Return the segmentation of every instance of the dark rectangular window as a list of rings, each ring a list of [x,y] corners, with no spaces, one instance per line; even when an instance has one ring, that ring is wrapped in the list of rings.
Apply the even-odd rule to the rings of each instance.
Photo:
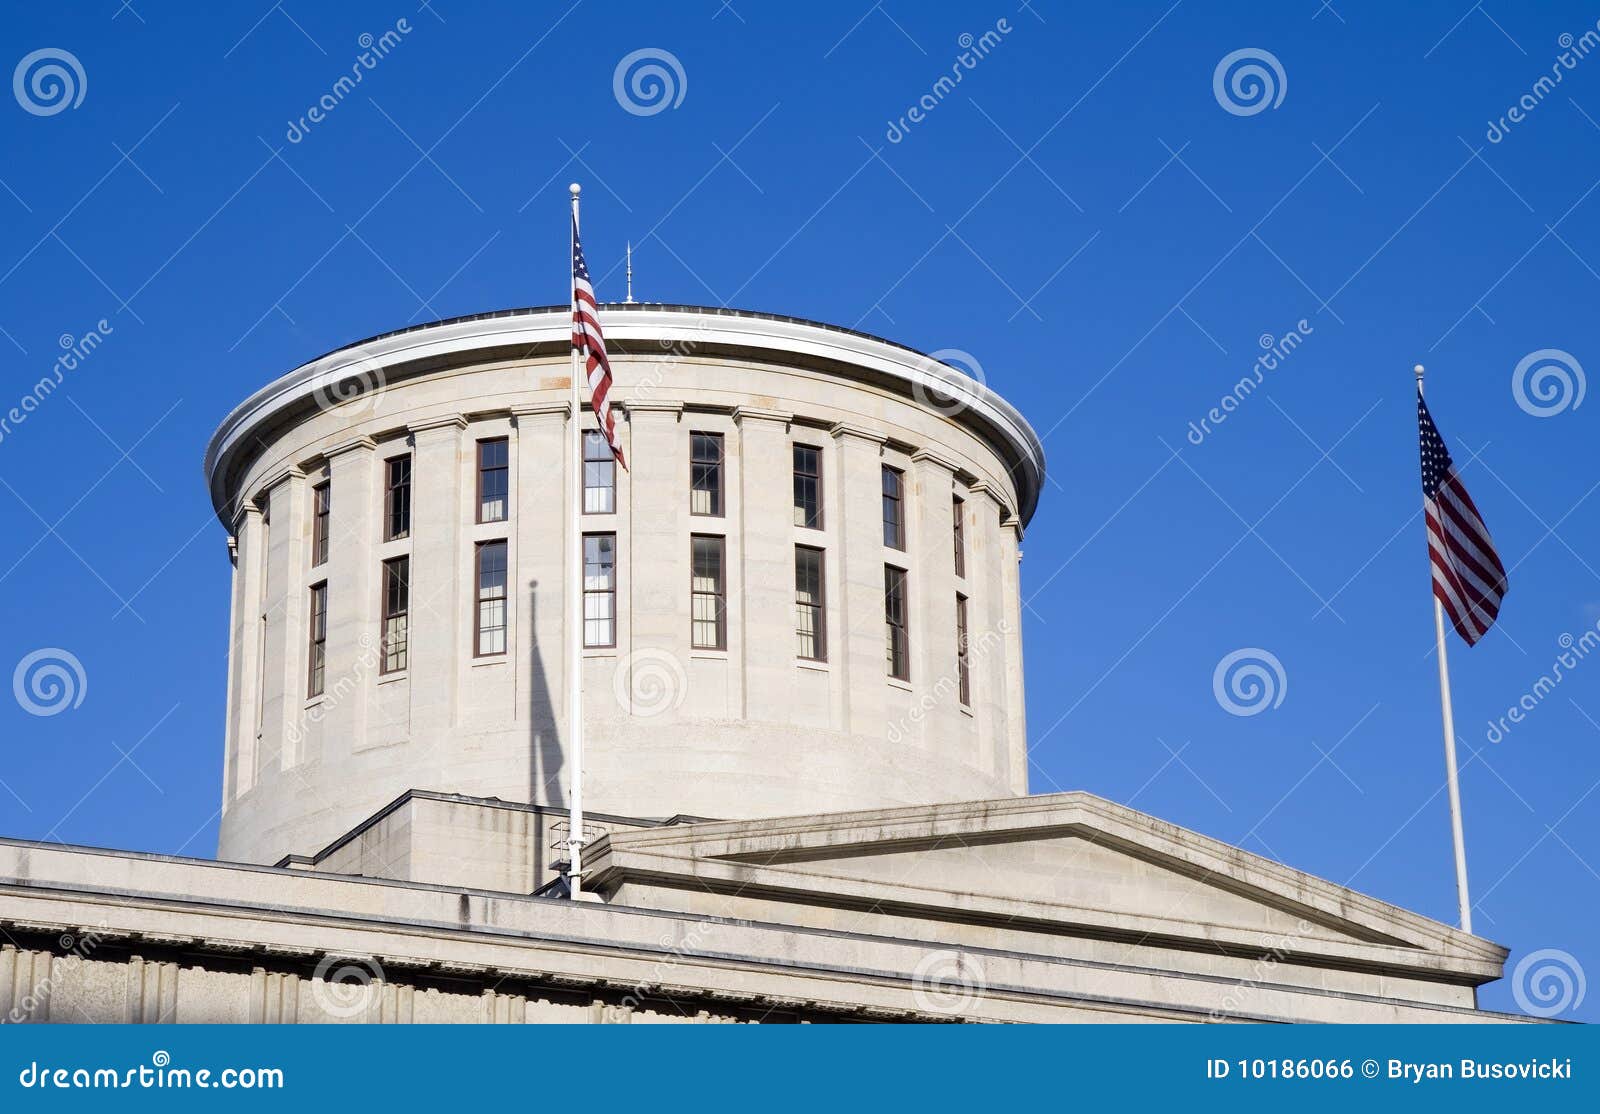
[[[612,452],[603,434],[597,430],[589,430],[584,433],[583,447],[584,512],[588,514],[613,513],[615,509],[616,463]]]
[[[481,656],[506,653],[507,623],[507,541],[499,540],[477,543],[475,556],[477,604],[477,623],[475,641],[475,656]]]
[[[329,554],[329,534],[331,503],[331,486],[329,481],[324,481],[314,486],[313,491],[312,546],[311,564],[314,568],[327,562]]]
[[[910,679],[906,571],[895,566],[886,565],[884,572],[887,667],[890,677],[904,681]]]
[[[955,574],[959,577],[965,577],[965,551],[964,502],[961,498],[952,496],[953,527],[954,565]]]
[[[615,534],[589,534],[584,536],[584,570],[583,593],[584,615],[584,646],[589,647],[612,647],[616,645],[616,597]]]
[[[805,546],[797,546],[795,552],[795,575],[797,656],[802,659],[825,662],[827,656],[824,596],[824,553],[821,549]]]
[[[410,557],[402,556],[384,561],[382,565],[382,582],[381,673],[389,673],[404,670],[408,662]]]
[[[691,437],[691,515],[721,517],[724,513],[723,490],[723,436],[719,434],[694,432]]]
[[[968,640],[968,602],[965,596],[957,594],[956,600],[957,648],[958,682],[959,698],[962,705],[970,706],[971,700]]]
[[[478,504],[477,521],[481,523],[505,521],[508,516],[509,443],[507,438],[500,438],[477,442],[478,466]]]
[[[904,474],[899,470],[885,465],[882,469],[882,510],[884,545],[899,550],[906,549],[904,514]]]
[[[719,536],[695,535],[691,537],[691,644],[693,648],[722,650],[726,648],[724,553],[725,538]]]
[[[391,457],[386,463],[384,522],[384,541],[408,537],[411,527],[411,496],[412,462],[410,455]]]
[[[819,529],[823,528],[822,493],[821,481],[822,455],[820,448],[796,444],[793,449],[794,525],[801,527]]]
[[[315,697],[323,694],[325,681],[327,617],[327,581],[311,586],[309,594],[309,644],[308,697]]]

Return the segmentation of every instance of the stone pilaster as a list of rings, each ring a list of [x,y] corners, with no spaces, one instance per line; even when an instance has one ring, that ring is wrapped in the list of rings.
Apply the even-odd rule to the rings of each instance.
[[[1009,509],[1001,525],[1000,550],[1001,576],[1001,598],[1005,601],[1004,612],[1007,629],[1005,633],[1005,681],[1007,693],[1006,705],[1010,708],[1010,763],[1012,790],[1019,795],[1027,794],[1029,771],[1024,696],[1020,575],[1022,524],[1017,515]]]
[[[129,959],[126,975],[125,1002],[125,1019],[128,1024],[176,1023],[179,967],[175,962],[147,961],[137,955]]]
[[[880,738],[887,727],[883,560],[884,555],[881,490],[882,448],[887,438],[875,431],[841,423],[833,427],[836,467],[824,478],[828,508],[838,515],[839,629],[831,639],[844,677],[842,720],[847,731]]]
[[[512,572],[508,579],[508,596],[519,617],[515,627],[515,721],[527,725],[530,751],[528,801],[565,802],[560,788],[566,683],[565,603],[569,547],[563,528],[552,535],[548,524],[566,522],[566,502],[576,462],[569,460],[567,428],[572,406],[564,402],[513,409],[515,473],[513,481],[517,496],[512,509],[511,536],[515,539]]]
[[[318,570],[328,580],[328,617],[324,696],[314,709],[319,728],[308,734],[316,747],[304,756],[313,760],[323,756],[344,760],[352,750],[352,740],[365,739],[376,678],[380,666],[378,572],[373,556],[381,529],[382,480],[372,439],[362,436],[345,441],[326,449],[330,502],[328,561]]]
[[[740,442],[728,454],[739,461],[739,491],[728,512],[738,524],[741,592],[735,605],[730,591],[730,610],[741,628],[743,719],[789,723],[794,695],[795,647],[793,637],[781,637],[795,626],[795,570],[792,500],[783,496],[792,488],[792,453],[789,447],[790,413],[739,407],[732,414]]]
[[[650,462],[632,479],[633,488],[625,505],[619,489],[619,518],[625,519],[626,529],[618,529],[619,627],[619,669],[640,669],[669,678],[668,685],[678,689],[651,700],[648,709],[635,706],[636,689],[631,675],[595,692],[594,707],[612,704],[616,692],[628,696],[628,708],[607,709],[607,714],[649,714],[671,718],[681,709],[688,670],[690,653],[689,592],[689,537],[695,521],[689,516],[688,439],[680,401],[651,400],[627,403],[633,460]],[[605,516],[587,516],[586,529],[604,528]],[[719,531],[726,524],[720,519],[714,522]]]
[[[456,667],[463,655],[470,655],[465,620],[460,607],[463,580],[469,579],[470,556],[463,552],[463,524],[467,509],[462,498],[467,451],[464,418],[454,415],[408,426],[413,443],[410,613],[407,674],[427,681],[410,686],[410,737],[438,762],[443,742],[458,719],[459,681]]]
[[[907,731],[912,739],[943,754],[957,754],[968,745],[965,721],[960,710],[951,494],[956,465],[929,451],[921,450],[913,454],[907,481],[907,524],[911,562],[910,601],[912,681],[922,715]],[[964,761],[975,762],[977,755],[965,754]]]
[[[304,472],[294,467],[272,493],[283,569],[281,613],[283,630],[277,687],[282,694],[275,732],[263,744],[264,756],[273,768],[288,770],[301,761],[305,732],[304,716],[308,673],[308,609],[306,574],[309,564],[310,534],[310,493]]]
[[[249,791],[255,784],[261,665],[260,660],[263,553],[265,542],[265,525],[260,507],[252,499],[242,506],[235,530],[242,569],[238,575],[239,588],[231,634],[230,657],[230,684],[238,696],[228,721],[227,795],[229,802]]]

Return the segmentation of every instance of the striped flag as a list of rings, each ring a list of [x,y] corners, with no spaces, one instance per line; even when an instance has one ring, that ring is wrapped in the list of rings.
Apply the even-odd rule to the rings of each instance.
[[[1424,505],[1434,592],[1459,635],[1471,646],[1481,639],[1495,621],[1507,587],[1506,574],[1488,530],[1460,478],[1419,390],[1418,407]]]
[[[626,464],[615,426],[615,418],[609,400],[613,379],[602,330],[598,320],[598,307],[582,249],[575,215],[572,226],[573,303],[573,347],[583,358],[593,409],[615,459],[626,469]]]

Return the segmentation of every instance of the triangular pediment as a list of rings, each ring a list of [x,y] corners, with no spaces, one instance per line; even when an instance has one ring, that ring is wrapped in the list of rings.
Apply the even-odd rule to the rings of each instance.
[[[639,884],[762,900],[902,914],[922,922],[950,921],[1028,931],[1238,953],[1278,951],[1344,963],[1363,955],[1408,967],[1447,957],[1473,967],[1503,963],[1504,949],[1445,925],[1083,792],[1048,796],[754,821],[717,822],[620,834],[595,845],[593,867],[598,884]]]

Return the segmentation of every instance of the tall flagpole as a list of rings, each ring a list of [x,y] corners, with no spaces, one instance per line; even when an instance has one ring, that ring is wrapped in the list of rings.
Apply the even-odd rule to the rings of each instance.
[[[568,520],[569,557],[567,646],[568,710],[568,744],[570,791],[569,839],[571,897],[578,900],[582,891],[582,852],[584,844],[583,781],[583,709],[582,705],[583,579],[584,544],[581,529],[582,467],[582,406],[579,382],[581,374],[579,350],[575,342],[572,347],[568,463],[569,467]],[[580,184],[572,183],[569,187],[571,198],[571,228],[574,252],[569,253],[569,271],[575,254],[578,231]],[[574,279],[568,281],[572,292],[573,323],[576,328],[576,288]]]
[[[1442,706],[1444,745],[1447,769],[1447,780],[1455,860],[1456,878],[1461,930],[1472,933],[1471,910],[1469,895],[1453,716],[1453,709],[1446,648],[1446,630],[1442,603],[1435,594],[1433,599],[1437,646],[1439,682]],[[1414,369],[1419,397],[1423,390],[1424,366],[1417,364]]]

